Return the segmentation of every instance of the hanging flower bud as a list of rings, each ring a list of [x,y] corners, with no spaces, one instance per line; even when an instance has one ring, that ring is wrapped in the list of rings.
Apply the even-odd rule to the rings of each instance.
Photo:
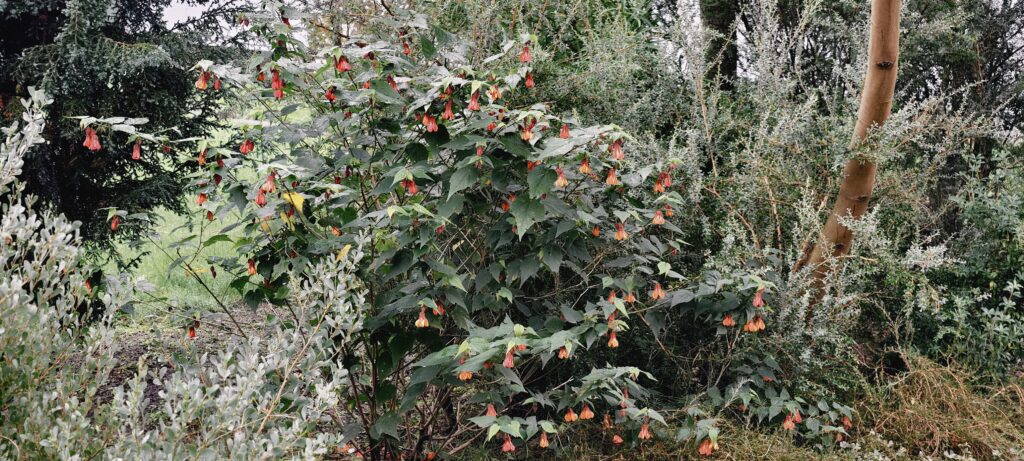
[[[134,144],[133,146],[132,155],[132,160],[138,161],[141,157],[141,139],[137,139]]]
[[[467,110],[474,111],[480,110],[479,97],[479,91],[474,91],[471,95],[467,106]]]
[[[655,286],[650,295],[653,301],[657,301],[662,299],[666,297],[666,293],[660,284],[656,282]]]
[[[200,193],[197,198],[196,201],[196,205],[200,205],[204,204],[207,200],[207,195],[204,193]]]
[[[120,216],[116,215],[111,219],[110,227],[111,231],[116,231],[118,228],[121,220]]]
[[[842,421],[842,425],[844,429],[848,431],[852,429],[853,425],[851,419],[847,416],[843,416]]]
[[[459,372],[458,377],[459,380],[463,382],[467,382],[471,380],[473,376],[473,372],[468,370],[464,370],[464,371]]]
[[[570,356],[569,350],[564,346],[563,346],[559,349],[558,354],[558,358],[564,360],[569,358]]]
[[[476,154],[478,157],[482,157],[484,154],[484,146],[482,145],[478,145],[476,150]]]
[[[387,75],[386,80],[390,87],[397,92],[399,89],[396,81],[392,75]]]
[[[765,304],[763,298],[763,294],[764,288],[758,288],[757,292],[756,292],[752,302],[753,307],[758,308],[762,308]]]
[[[221,82],[219,76],[215,75],[214,76],[214,83],[213,87],[215,91],[220,91],[221,89]]]
[[[571,407],[569,407],[563,418],[565,422],[569,423],[574,422],[578,420],[578,416],[577,415]]]
[[[612,437],[612,443],[615,445],[619,445],[625,442],[624,441],[623,438],[619,435],[617,434]]]
[[[607,298],[607,302],[611,304],[614,304],[617,298],[617,295],[615,290],[611,290]],[[614,310],[609,318],[609,319],[613,320],[615,314]]]
[[[488,96],[492,102],[499,100],[502,96],[500,89],[496,85],[492,85],[488,90]]]
[[[564,172],[560,167],[555,169],[558,175],[556,180],[554,184],[557,188],[565,188],[569,183],[565,176]]]
[[[506,368],[510,368],[508,369],[514,368],[514,357],[513,350],[509,349],[511,350],[508,350],[503,361],[503,366]]]
[[[493,404],[489,403],[486,408],[485,415],[486,416],[492,417],[496,417],[497,415],[496,409]]]
[[[798,410],[792,414],[792,415],[794,423],[798,423],[796,424],[802,423],[803,419],[801,414]]]
[[[218,187],[221,183],[223,178],[220,174],[213,174],[213,179],[215,183]],[[218,159],[218,166],[222,167],[221,164],[222,164],[222,160]]]
[[[639,440],[649,440],[653,437],[649,429],[649,423],[643,423],[639,432],[638,437]]]
[[[192,339],[196,338],[197,334],[196,335],[196,330],[194,326],[189,326],[188,331],[188,336],[191,340]]]
[[[631,304],[635,303],[636,302],[636,298],[633,292],[628,292],[626,296],[624,298],[624,302]]]
[[[266,72],[260,71],[259,71],[256,78],[258,82],[264,82],[266,78],[265,73]]]
[[[527,163],[527,170],[528,172],[532,172],[540,163],[539,161],[532,161],[528,160]]]
[[[363,83],[362,88],[367,90],[371,88],[371,85],[369,80],[368,80]]]
[[[207,72],[200,72],[199,78],[195,81],[195,88],[201,91],[205,91],[208,87],[208,83],[209,73]]]
[[[736,323],[732,315],[733,314],[727,314],[723,317],[722,324],[725,327],[730,328],[736,325]]]
[[[408,41],[403,40],[402,42],[402,46],[403,50],[402,53],[407,56],[410,56],[412,53],[412,51]]]
[[[248,263],[247,274],[251,276],[256,274],[256,264],[254,260],[249,258]]]
[[[454,119],[455,115],[454,116],[452,101],[448,100],[445,105],[445,109],[442,115],[442,118],[450,121]]]
[[[534,78],[532,72],[527,72],[526,76],[525,77],[525,87],[528,89],[533,89],[535,86]]]
[[[582,410],[579,415],[579,420],[586,420],[593,419],[595,415],[591,409],[590,409],[589,405],[585,404]]]
[[[548,448],[549,446],[549,442],[548,437],[546,432],[542,431],[541,432],[541,433],[539,441],[539,447],[542,448]]]
[[[207,157],[207,149],[203,148],[200,152],[197,157],[197,162],[200,166],[204,166],[206,165]]]
[[[616,186],[622,183],[616,178],[616,172],[615,168],[610,168],[606,179],[605,183],[610,186]]]
[[[615,240],[620,241],[626,240],[628,237],[628,235],[624,228],[624,224],[620,222],[615,224],[616,230],[614,236]]]
[[[325,94],[325,98],[328,102],[333,104],[337,98],[335,92],[335,86],[330,86],[326,92]]]
[[[511,439],[510,435],[505,434],[505,440],[502,446],[502,452],[509,453],[514,452],[516,448]]]
[[[206,216],[208,221],[213,221],[214,219],[214,215],[212,211],[208,210]]]
[[[617,339],[616,331],[612,330],[614,331],[611,331],[609,339],[607,345],[610,348],[614,349],[619,347],[619,342]]]
[[[672,207],[668,204],[666,204],[664,208],[664,213],[666,217],[672,217],[674,214]]]
[[[429,326],[429,322],[426,316],[426,307],[421,307],[421,310],[419,314],[418,318],[415,322],[415,328],[426,328]]]
[[[335,67],[338,72],[344,72],[351,71],[352,67],[349,61],[346,56],[341,56],[337,59]]]
[[[91,151],[97,151],[101,149],[101,147],[97,132],[92,127],[85,127],[85,139],[82,145]]]
[[[664,193],[666,190],[663,181],[662,177],[658,176],[660,177],[657,179],[653,188],[653,193],[657,194]]]
[[[520,62],[527,63],[532,61],[532,55],[529,48],[529,44],[525,44],[519,56]]]
[[[486,126],[486,130],[490,132],[492,132],[496,130],[497,126],[495,122],[493,121]]]
[[[664,218],[663,212],[661,210],[657,210],[659,211],[656,211],[654,216],[652,219],[651,223],[655,225],[662,225],[666,222]]]

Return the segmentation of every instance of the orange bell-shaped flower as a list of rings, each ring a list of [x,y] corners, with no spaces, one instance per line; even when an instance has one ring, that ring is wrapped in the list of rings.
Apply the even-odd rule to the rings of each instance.
[[[584,175],[589,175],[592,173],[592,169],[589,162],[589,159],[585,157],[581,162],[579,169],[580,173]]]
[[[509,349],[506,353],[505,357],[503,361],[503,366],[509,369],[514,368],[514,357],[513,350]]]
[[[620,222],[615,224],[616,230],[614,237],[616,241],[622,241],[627,239],[628,235],[625,230],[623,223]]]
[[[595,415],[591,409],[590,409],[589,405],[585,404],[579,415],[579,420],[586,420],[593,419]]]
[[[85,127],[85,139],[82,145],[91,151],[97,151],[101,149],[101,146],[97,132],[92,127]]]
[[[666,293],[663,289],[660,284],[656,282],[655,286],[650,295],[653,301],[657,301],[666,297]]]
[[[519,56],[520,62],[527,63],[532,61],[532,55],[529,48],[529,44],[523,46],[523,49]]]
[[[344,72],[351,71],[352,67],[349,61],[346,56],[341,56],[337,59],[335,67],[338,72]]]
[[[565,188],[569,183],[566,177],[562,168],[555,168],[558,176],[554,184],[558,188]]]
[[[649,440],[653,437],[649,429],[649,424],[644,422],[641,426],[638,436],[638,440]]]
[[[620,185],[621,183],[617,178],[615,168],[610,168],[608,174],[605,181],[606,185],[613,186]]]
[[[614,331],[611,331],[607,346],[614,349],[619,347],[619,341],[617,340],[616,331],[612,330]]]
[[[505,441],[502,447],[502,452],[509,453],[514,452],[516,448],[511,439],[510,435],[506,434],[505,437]]]
[[[624,159],[624,153],[622,147],[622,139],[617,139],[610,144],[608,150],[611,154],[611,159],[615,161],[620,161]]]
[[[415,328],[426,328],[429,326],[429,322],[426,316],[426,307],[421,307],[421,310],[419,314],[418,318],[415,323]]]
[[[571,407],[565,412],[564,417],[563,416],[564,421],[569,423],[577,421],[579,419],[577,415]]]

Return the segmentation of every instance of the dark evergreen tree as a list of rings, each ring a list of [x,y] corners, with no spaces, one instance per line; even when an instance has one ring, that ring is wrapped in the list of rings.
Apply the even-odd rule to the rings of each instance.
[[[145,145],[138,161],[132,158],[132,143],[125,134],[100,132],[102,149],[94,153],[82,146],[84,136],[77,120],[69,117],[84,115],[100,117],[120,116],[149,119],[142,129],[148,132],[166,132],[171,138],[180,139],[203,135],[216,126],[209,120],[217,102],[215,93],[198,97],[192,87],[195,76],[191,68],[200,58],[216,56],[221,60],[238,47],[241,36],[224,37],[244,4],[232,1],[207,4],[205,13],[197,19],[168,27],[162,17],[171,0],[53,0],[45,2],[22,0],[7,3],[3,11],[0,40],[0,92],[8,108],[4,116],[18,117],[17,97],[30,86],[42,87],[55,101],[48,111],[47,143],[34,148],[26,159],[27,189],[70,218],[82,222],[83,235],[98,248],[106,247],[116,236],[135,237],[146,230],[139,220],[114,232],[110,231],[105,208],[112,207],[132,213],[146,213],[163,206],[175,211],[182,209],[182,191],[195,164],[194,143],[174,143],[169,150]]]

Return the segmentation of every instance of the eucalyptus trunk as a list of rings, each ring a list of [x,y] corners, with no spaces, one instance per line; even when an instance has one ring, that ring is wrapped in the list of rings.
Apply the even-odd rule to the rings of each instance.
[[[851,145],[852,150],[867,148],[862,144],[867,137],[871,128],[882,125],[890,116],[897,74],[899,53],[900,13],[901,2],[897,0],[872,0],[868,65],[860,107]],[[815,245],[804,254],[794,267],[794,271],[807,267],[812,267],[819,281],[832,270],[834,265],[826,263],[830,257],[841,258],[849,253],[853,240],[853,231],[839,223],[841,217],[860,218],[866,212],[874,186],[877,167],[876,163],[856,154],[844,167],[842,181],[834,207]]]

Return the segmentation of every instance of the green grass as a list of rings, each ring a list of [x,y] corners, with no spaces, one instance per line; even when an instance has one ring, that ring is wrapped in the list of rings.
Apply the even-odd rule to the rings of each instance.
[[[203,283],[226,305],[230,306],[240,301],[240,294],[228,286],[233,278],[218,267],[218,277],[212,278],[208,258],[217,256],[235,258],[237,253],[232,242],[218,242],[202,248],[197,248],[202,241],[217,233],[228,224],[222,221],[203,222],[202,235],[200,239],[200,226],[198,213],[193,219],[193,227],[189,227],[190,217],[178,215],[166,210],[159,210],[157,221],[154,226],[156,233],[152,242],[145,242],[138,248],[132,248],[125,244],[119,244],[118,250],[127,256],[144,255],[134,273],[152,283],[154,287],[152,292],[138,294],[134,312],[125,318],[124,327],[148,328],[169,323],[178,323],[190,318],[197,312],[220,311],[220,306],[205,288],[188,273],[182,264],[170,270],[171,264],[180,256],[188,256],[187,260],[196,270]],[[195,239],[175,248],[175,243],[193,234],[198,235]],[[241,234],[236,230],[228,235],[236,238]]]

